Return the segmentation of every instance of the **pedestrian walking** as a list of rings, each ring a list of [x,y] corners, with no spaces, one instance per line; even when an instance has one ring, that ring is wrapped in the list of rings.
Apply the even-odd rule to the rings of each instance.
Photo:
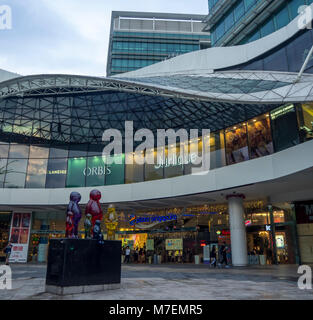
[[[226,267],[227,265],[227,251],[226,242],[223,242],[223,243],[220,249],[220,265],[223,266],[224,262]]]
[[[11,254],[12,248],[12,244],[9,242],[7,246],[5,247],[4,252],[6,254],[6,258],[5,263],[7,265],[9,265],[9,259]]]
[[[130,261],[130,254],[131,250],[130,250],[129,246],[127,246],[125,252],[125,256],[124,263],[129,263]]]
[[[215,269],[216,267],[216,261],[217,255],[216,251],[216,247],[215,244],[212,248],[211,252],[210,253],[210,266],[212,266],[213,265]]]

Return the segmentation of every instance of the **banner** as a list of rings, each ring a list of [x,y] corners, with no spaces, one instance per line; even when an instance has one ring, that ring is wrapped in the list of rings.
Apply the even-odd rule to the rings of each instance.
[[[146,251],[151,250],[153,251],[154,249],[154,239],[147,239],[146,244]]]
[[[166,239],[166,244],[165,242],[166,248],[166,250],[183,250],[183,239],[181,238],[177,239]]]
[[[28,249],[30,233],[31,225],[31,213],[13,213],[12,218],[10,232],[10,236],[9,238],[12,245],[12,249],[10,257],[9,262],[13,263],[16,262],[27,262]]]

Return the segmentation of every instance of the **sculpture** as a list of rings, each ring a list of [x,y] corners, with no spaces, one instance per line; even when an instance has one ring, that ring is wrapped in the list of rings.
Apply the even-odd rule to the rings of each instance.
[[[93,239],[98,241],[99,244],[103,244],[104,243],[103,240],[103,235],[101,231],[101,221],[96,219],[95,224],[93,228]]]
[[[104,220],[107,232],[107,240],[115,240],[115,233],[118,226],[118,217],[114,205],[110,204],[108,208],[107,214],[105,216],[105,220]]]
[[[90,199],[87,204],[85,212],[85,215],[90,214],[92,217],[91,221],[92,223],[92,231],[93,229],[97,220],[101,221],[103,217],[103,215],[101,207],[99,200],[101,199],[101,192],[98,190],[95,189],[90,192]]]
[[[67,212],[66,223],[66,235],[65,233],[66,238],[73,238],[74,224],[73,217],[73,213],[71,212]]]
[[[91,222],[92,215],[88,213],[86,216],[85,223],[84,221],[85,233],[85,239],[91,239],[91,234],[92,224],[92,220]]]
[[[71,237],[78,238],[78,225],[82,215],[81,210],[78,203],[81,199],[81,197],[80,193],[76,192],[72,192],[70,195],[70,201],[67,208],[66,237]]]

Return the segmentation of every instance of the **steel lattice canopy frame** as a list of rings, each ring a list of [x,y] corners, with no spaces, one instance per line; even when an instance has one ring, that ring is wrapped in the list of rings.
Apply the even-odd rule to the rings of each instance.
[[[245,103],[277,103],[307,101],[313,101],[313,75],[304,75],[300,83],[295,83],[296,73],[257,71],[230,71],[228,72],[221,72],[198,74],[194,75],[190,74],[178,74],[160,77],[112,78],[105,78],[70,75],[36,75],[16,78],[0,83],[0,98],[16,96],[34,96],[59,95],[73,93],[83,93],[101,91],[116,91],[185,99],[199,101],[213,101]],[[239,90],[248,86],[250,90]]]

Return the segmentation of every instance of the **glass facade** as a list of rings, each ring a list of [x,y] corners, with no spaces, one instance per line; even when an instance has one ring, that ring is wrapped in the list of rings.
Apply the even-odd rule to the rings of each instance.
[[[297,35],[278,47],[273,50],[272,51],[244,64],[238,65],[230,68],[220,69],[223,70],[228,70],[232,69],[241,70],[254,70],[277,71],[299,72],[311,48],[313,40],[313,30],[306,30],[304,31],[300,31]],[[313,58],[312,56],[308,63],[304,72],[307,73],[313,73]]]
[[[197,157],[202,155],[202,148],[208,153],[208,146],[202,146],[202,141],[193,141],[184,144],[181,151],[179,144],[169,145],[164,149],[154,149],[143,152],[139,151],[129,154],[116,156],[112,159],[103,158],[101,154],[102,146],[83,144],[38,145],[31,143],[13,142],[9,143],[5,141],[0,142],[1,160],[0,164],[4,169],[0,175],[2,188],[47,188],[86,187],[140,182],[186,175],[192,173],[192,168],[199,166],[195,164]],[[306,103],[302,104],[288,104],[241,122],[222,130],[211,132],[210,137],[210,164],[213,169],[269,155],[312,139],[313,119],[313,103]],[[154,164],[144,163],[144,157],[154,159]],[[134,164],[125,163],[125,159],[134,159]]]
[[[107,75],[111,75],[136,70],[178,55],[201,49],[200,41],[204,39],[209,40],[209,36],[176,34],[157,33],[147,32],[126,32],[114,31],[111,50],[110,69]]]
[[[285,26],[297,16],[299,7],[303,5],[308,5],[312,3],[312,0],[288,0],[272,13],[270,15],[265,21],[261,20],[262,22],[257,24],[255,28],[247,34],[245,38],[239,43],[234,44],[242,44],[250,42],[266,36]],[[245,20],[256,7],[256,6],[265,2],[264,0],[238,0],[227,10],[219,21],[215,24],[211,30],[211,36],[212,46],[217,46],[223,37],[230,34],[234,28],[238,26],[239,23]],[[221,0],[209,0],[209,11],[212,11],[218,2],[224,2]]]

